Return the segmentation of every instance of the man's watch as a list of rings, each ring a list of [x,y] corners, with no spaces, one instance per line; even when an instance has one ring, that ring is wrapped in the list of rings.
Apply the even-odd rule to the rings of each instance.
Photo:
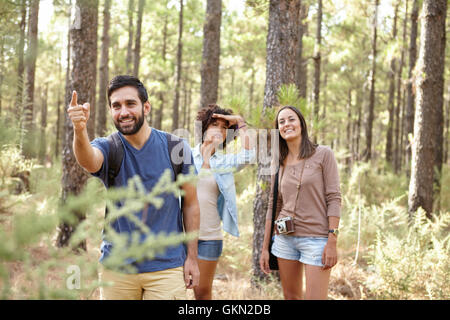
[[[332,229],[328,230],[329,235],[330,233],[335,235],[337,237],[339,233],[339,230],[337,229]]]

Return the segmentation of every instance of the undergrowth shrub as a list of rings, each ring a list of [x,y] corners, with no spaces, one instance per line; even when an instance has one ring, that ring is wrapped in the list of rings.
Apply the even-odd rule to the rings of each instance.
[[[368,258],[372,273],[367,280],[367,284],[377,299],[450,299],[450,236],[447,231],[450,223],[450,213],[435,214],[433,220],[427,219],[424,211],[420,208],[417,212],[411,225],[406,228],[406,233],[402,234],[390,228],[385,231],[379,230],[375,240],[368,253]]]

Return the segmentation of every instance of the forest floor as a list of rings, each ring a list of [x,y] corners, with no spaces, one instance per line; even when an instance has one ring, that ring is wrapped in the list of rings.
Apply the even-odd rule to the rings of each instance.
[[[284,299],[279,281],[275,279],[257,289],[251,284],[252,264],[252,255],[251,251],[252,235],[252,226],[244,226],[241,231],[241,236],[237,238],[228,235],[224,236],[224,250],[218,266],[213,284],[213,299],[220,300],[275,300]],[[340,253],[342,257],[338,263],[332,270],[330,282],[328,299],[337,300],[371,299],[367,295],[367,290],[363,286],[365,278],[364,267],[359,261],[359,265],[353,265],[353,258]],[[10,275],[10,283],[12,290],[12,299],[24,299],[22,292],[38,291],[37,284],[28,278],[29,268],[36,268],[41,264],[51,259],[48,246],[42,243],[30,251],[30,264],[26,266],[22,263],[16,262],[7,264]],[[64,287],[67,272],[63,269],[56,267],[49,269],[45,276],[45,283],[48,288]],[[98,247],[88,245],[88,251],[83,254],[89,262],[95,263],[100,254]],[[80,298],[94,300],[100,299],[100,290],[96,288],[86,294],[82,294]],[[194,300],[194,295],[192,290],[187,290],[187,300]],[[83,279],[81,285],[85,280],[87,284],[97,279]]]

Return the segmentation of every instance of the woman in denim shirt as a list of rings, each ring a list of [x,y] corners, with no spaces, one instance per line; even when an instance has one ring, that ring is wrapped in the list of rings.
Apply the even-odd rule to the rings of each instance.
[[[231,110],[225,110],[216,105],[211,105],[200,110],[197,115],[197,120],[202,122],[202,143],[197,145],[193,150],[194,163],[199,174],[199,180],[197,184],[197,193],[200,206],[200,222],[198,256],[198,260],[200,272],[200,285],[193,289],[197,300],[211,300],[212,285],[218,260],[222,252],[223,238],[222,229],[234,236],[239,236],[237,216],[236,193],[233,172],[242,168],[254,160],[255,152],[250,140],[244,119],[238,115],[233,115]],[[240,136],[242,144],[242,150],[238,153],[224,153],[225,145],[236,138],[237,132]]]

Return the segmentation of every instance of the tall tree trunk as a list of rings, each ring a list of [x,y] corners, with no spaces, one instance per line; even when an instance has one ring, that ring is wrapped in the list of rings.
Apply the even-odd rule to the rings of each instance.
[[[298,29],[300,5],[300,0],[271,0],[269,7],[269,24],[267,37],[266,78],[262,118],[263,119],[268,109],[279,105],[277,94],[282,84],[290,84],[295,83],[295,76],[296,54],[298,38]],[[253,274],[256,279],[264,278],[264,275],[260,269],[259,262],[264,235],[265,220],[268,203],[268,193],[267,188],[270,187],[270,147],[268,142],[263,140],[265,136],[261,136],[259,140],[260,144],[266,142],[267,148],[264,150],[264,146],[259,145],[259,149],[256,196],[253,204],[254,212],[253,222],[254,224],[253,247]],[[267,151],[263,156],[262,151]]]
[[[47,119],[48,101],[48,83],[46,83],[45,86],[42,97],[41,104],[41,116],[40,137],[39,158],[41,163],[45,165],[47,147],[46,138]]]
[[[447,0],[424,0],[422,10],[422,21],[419,56],[417,63],[417,72],[415,84],[416,88],[416,106],[414,128],[414,139],[412,149],[412,164],[408,203],[410,213],[414,212],[421,206],[426,212],[428,217],[431,218],[433,209],[433,181],[435,166],[439,165],[436,155],[440,143],[442,146],[442,128],[438,125],[442,122],[443,86],[444,82],[443,77],[445,54],[445,24],[447,5]]]
[[[395,141],[394,164],[394,169],[395,173],[398,173],[400,169],[400,160],[401,156],[400,141],[401,138],[400,133],[400,122],[401,124],[400,115],[402,99],[402,75],[404,63],[405,50],[406,36],[407,27],[408,7],[408,0],[405,3],[405,15],[403,25],[403,35],[400,60],[399,66],[397,74],[397,99],[395,113]]]
[[[373,22],[372,53],[372,67],[371,74],[370,91],[370,95],[368,109],[368,114],[366,126],[366,148],[365,152],[364,157],[366,161],[370,161],[372,157],[372,140],[374,116],[375,100],[376,61],[377,53],[377,28],[378,12],[379,0],[375,0],[375,12]]]
[[[3,95],[2,91],[4,78],[4,63],[5,65],[4,58],[4,43],[2,40],[0,43],[0,118],[2,114],[2,105]]]
[[[26,157],[31,158],[35,153],[35,144],[33,143],[34,137],[33,132],[33,109],[34,101],[35,79],[36,63],[38,51],[38,27],[39,5],[39,0],[30,0],[30,5],[28,22],[28,48],[26,58],[26,84],[24,110],[23,114],[24,118],[22,128],[25,130],[23,144],[23,152]]]
[[[388,109],[389,114],[388,125],[386,140],[385,158],[388,163],[391,164],[393,163],[393,152],[392,148],[393,142],[394,113],[395,84],[396,64],[396,57],[392,57],[390,63],[390,69],[388,73],[389,83]],[[397,2],[395,7],[394,22],[393,29],[392,40],[395,41],[397,36],[397,22],[399,2]]]
[[[97,107],[98,109],[97,125],[96,126],[97,136],[103,137],[106,133],[107,109],[108,109],[107,94],[107,90],[109,79],[109,69],[108,65],[109,61],[109,52],[110,36],[109,38],[110,19],[111,15],[110,14],[111,0],[105,0],[104,6],[103,19],[103,29],[101,51],[101,59],[99,73],[99,94]]]
[[[419,0],[414,0],[413,5],[411,16],[411,29],[409,49],[409,65],[407,87],[407,98],[405,122],[406,146],[406,169],[407,177],[410,178],[411,147],[410,137],[412,138],[414,127],[414,106],[415,94],[413,88],[413,74],[416,63],[417,51],[417,42],[418,22],[419,4]]]
[[[70,66],[71,70],[65,104],[68,107],[72,91],[76,90],[78,94],[78,101],[81,105],[86,102],[90,102],[92,112],[95,100],[95,96],[97,65],[97,38],[98,16],[98,0],[77,0],[76,5],[77,9],[75,21],[70,30],[71,43],[72,59]],[[73,141],[73,124],[65,112],[65,133],[63,143],[62,166],[63,171],[62,182],[62,200],[65,202],[70,194],[75,195],[79,194],[85,185],[88,175],[85,170],[80,167],[76,161],[73,151],[72,145]],[[61,247],[68,245],[71,236],[75,230],[77,224],[74,225],[66,223],[61,224],[57,240],[57,245]],[[87,124],[90,140],[94,137],[95,122],[89,120]],[[85,218],[85,212],[74,212],[80,221]],[[86,250],[86,244],[84,241],[79,247]]]
[[[139,0],[138,9],[138,13],[136,29],[136,34],[134,52],[134,68],[133,73],[135,77],[139,77],[140,56],[141,42],[142,24],[144,8],[145,4],[145,0]]]
[[[249,88],[249,111],[250,113],[253,108],[254,102],[254,96],[255,78],[256,70],[254,66],[254,62],[253,61],[251,68],[251,76]]]
[[[55,145],[55,151],[54,155],[56,159],[59,155],[60,150],[61,130],[61,108],[62,102],[61,97],[62,93],[58,87],[58,93],[57,104],[56,109],[57,107],[57,115],[56,126]]]
[[[154,128],[162,130],[163,112],[165,105],[165,101],[166,91],[161,88],[158,94],[158,98],[160,102],[160,106],[156,113],[156,117],[154,124]],[[166,13],[164,18],[163,33],[163,38],[162,59],[165,67],[166,62],[167,40],[168,15],[166,10]],[[160,81],[162,85],[166,84],[167,80],[165,73],[165,68],[163,69]],[[166,0],[165,5],[165,9],[167,10],[167,5],[168,1]]]
[[[180,0],[179,25],[177,52],[176,78],[174,98],[173,106],[172,125],[172,131],[174,131],[178,128],[179,122],[179,111],[180,89],[181,85],[182,51],[182,44],[183,22],[183,0]]]
[[[346,138],[346,142],[349,150],[349,154],[346,159],[346,163],[347,171],[350,172],[352,161],[352,152],[351,154],[352,146],[351,148],[352,142],[352,136],[351,132],[352,126],[352,89],[349,89],[347,99],[348,99],[347,106],[347,119]]]
[[[26,19],[26,15],[27,11],[26,4],[26,0],[21,0],[21,18],[19,26],[20,26],[19,44],[17,50],[17,55],[19,60],[18,63],[18,80],[16,97],[15,108],[15,116],[17,121],[21,122],[23,119],[21,121],[23,106],[23,89],[25,85],[24,76],[24,49],[25,41]]]
[[[361,96],[362,96],[359,90],[357,90],[356,93],[356,99],[357,117],[355,121],[354,140],[354,146],[353,159],[357,161],[360,161],[360,143],[361,131],[362,109],[363,109],[362,104],[362,100]]]
[[[450,81],[448,81],[447,88],[447,96],[445,102],[445,132],[444,137],[446,137],[444,141],[445,141],[444,148],[444,156],[443,163],[447,163],[448,159],[449,148],[450,126]]]
[[[298,41],[296,57],[296,84],[300,97],[306,100],[307,80],[307,62],[308,60],[303,57],[304,53],[303,41],[303,36],[307,34],[308,23],[306,19],[308,15],[309,5],[301,2],[300,17],[299,30],[298,37],[299,37]]]
[[[444,76],[446,37],[446,28],[445,21],[447,14],[448,1],[445,6],[441,7],[442,13],[441,19],[443,19],[442,25],[438,26],[442,29],[437,29],[436,32],[438,36],[440,35],[441,42],[440,47],[440,59],[439,61],[442,65],[437,72],[441,76],[436,89],[436,101],[435,126],[436,145],[434,159],[434,188],[433,186],[435,203],[435,211],[439,211],[441,209],[440,205],[441,199],[441,184],[444,147]],[[439,5],[433,4],[437,6]]]
[[[321,36],[322,22],[322,0],[318,0],[317,25],[316,32],[316,36],[314,50],[314,79],[313,86],[314,84],[313,92],[314,114],[314,124],[318,124],[319,119],[320,103],[320,89],[321,67],[321,42],[322,34]],[[319,131],[315,127],[313,131],[313,136],[316,140],[318,136]]]
[[[134,0],[129,0],[128,5],[128,40],[127,50],[126,61],[126,72],[128,75],[132,74],[133,57],[132,53],[133,51],[133,20],[134,4]]]
[[[220,59],[220,33],[222,10],[222,0],[207,0],[206,14],[203,32],[203,49],[201,69],[201,98],[199,108],[205,107],[209,104],[215,104],[218,99],[219,71]]]
[[[192,99],[192,83],[190,80],[189,82],[188,97],[187,104],[188,108],[187,115],[187,129],[190,133],[191,125],[191,117]]]

